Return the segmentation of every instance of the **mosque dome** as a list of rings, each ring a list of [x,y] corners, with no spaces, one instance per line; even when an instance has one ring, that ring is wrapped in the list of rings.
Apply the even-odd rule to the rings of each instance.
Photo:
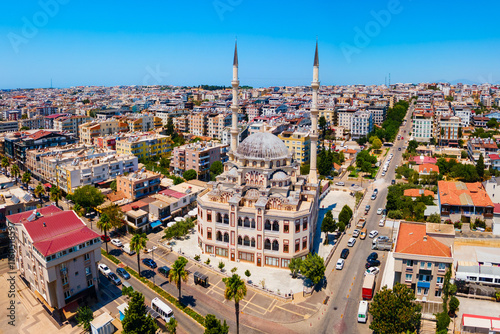
[[[267,160],[272,159],[282,159],[288,157],[290,154],[287,147],[281,139],[271,133],[265,132],[257,132],[248,137],[239,144],[236,151],[242,158],[251,159],[263,159]]]

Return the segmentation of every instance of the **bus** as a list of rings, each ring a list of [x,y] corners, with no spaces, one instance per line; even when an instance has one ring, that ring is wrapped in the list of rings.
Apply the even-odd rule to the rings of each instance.
[[[171,308],[165,303],[157,297],[156,297],[152,300],[151,304],[151,308],[160,315],[163,320],[167,323],[169,322],[171,318],[174,318],[173,312]]]

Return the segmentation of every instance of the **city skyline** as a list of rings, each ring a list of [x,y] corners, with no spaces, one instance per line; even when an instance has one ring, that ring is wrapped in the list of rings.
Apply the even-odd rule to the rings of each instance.
[[[258,87],[281,86],[306,86],[310,84],[311,52],[318,36],[322,62],[322,85],[384,84],[391,73],[391,83],[411,83],[426,82],[499,83],[500,71],[493,68],[494,56],[500,45],[495,30],[494,13],[499,4],[491,3],[488,10],[467,3],[451,6],[445,3],[398,1],[352,4],[305,4],[293,1],[284,5],[222,0],[205,3],[158,3],[153,6],[134,7],[132,1],[123,1],[119,8],[110,4],[85,5],[64,0],[30,2],[22,7],[13,3],[4,5],[0,27],[0,45],[5,51],[0,57],[4,65],[0,79],[0,89],[31,88],[57,87],[88,86],[145,85],[197,86],[203,84],[229,86],[227,65],[231,60],[231,51],[237,36],[239,46],[241,86]]]

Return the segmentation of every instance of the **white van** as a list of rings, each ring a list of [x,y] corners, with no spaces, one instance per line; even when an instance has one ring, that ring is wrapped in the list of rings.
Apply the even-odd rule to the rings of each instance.
[[[361,301],[359,302],[358,315],[358,322],[361,323],[365,323],[367,322],[368,312],[368,302],[366,301]]]
[[[123,244],[123,248],[122,248],[125,253],[129,255],[131,255],[135,254],[135,251],[130,248],[130,243],[125,243],[127,244]]]
[[[356,239],[354,238],[350,238],[348,241],[347,246],[349,247],[353,247],[356,242]]]

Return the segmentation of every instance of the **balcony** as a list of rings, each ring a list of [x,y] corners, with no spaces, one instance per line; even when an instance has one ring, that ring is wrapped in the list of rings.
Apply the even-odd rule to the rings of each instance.
[[[411,272],[409,273],[413,272],[413,267],[406,267],[406,272]]]
[[[417,283],[417,287],[424,288],[430,288],[430,282],[428,281],[418,281]]]

